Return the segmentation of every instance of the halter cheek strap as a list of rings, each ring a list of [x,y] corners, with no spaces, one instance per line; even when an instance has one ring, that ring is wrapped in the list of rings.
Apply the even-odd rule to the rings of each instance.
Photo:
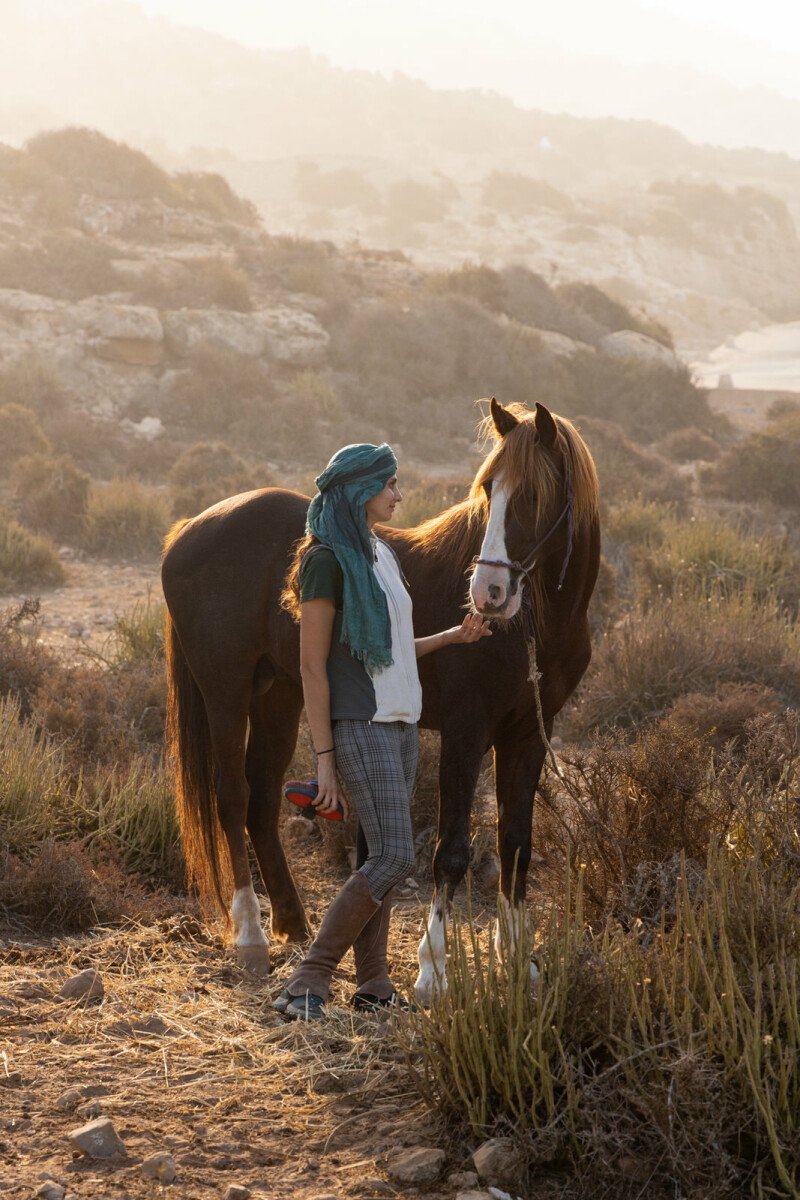
[[[474,565],[480,565],[507,568],[512,574],[528,575],[535,567],[543,549],[559,529],[564,520],[567,524],[567,544],[558,582],[558,591],[562,589],[572,552],[574,531],[574,495],[570,473],[567,469],[565,488],[566,492],[566,502],[559,516],[549,530],[522,562],[515,560],[489,560],[477,556],[472,560]]]

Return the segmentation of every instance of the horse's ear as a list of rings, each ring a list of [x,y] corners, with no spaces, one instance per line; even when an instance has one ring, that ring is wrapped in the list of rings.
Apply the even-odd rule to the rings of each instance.
[[[534,422],[538,438],[542,445],[548,449],[553,448],[556,442],[558,430],[554,418],[548,409],[538,401],[535,406]]]
[[[490,412],[495,428],[500,436],[504,437],[514,428],[519,424],[518,419],[498,402],[495,397],[492,397],[490,403]]]

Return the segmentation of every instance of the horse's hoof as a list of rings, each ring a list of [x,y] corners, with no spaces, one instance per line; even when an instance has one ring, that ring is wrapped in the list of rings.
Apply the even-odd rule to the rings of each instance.
[[[263,944],[236,946],[236,956],[238,965],[250,974],[262,978],[268,977],[270,970],[268,946]]]
[[[441,997],[447,989],[447,984],[445,979],[433,977],[420,973],[414,985],[414,991],[417,1002],[422,1007],[429,1008],[434,1000]]]
[[[302,943],[312,938],[311,930],[304,918],[302,920],[286,924],[280,927],[272,926],[270,931],[272,940],[281,944],[290,943]]]

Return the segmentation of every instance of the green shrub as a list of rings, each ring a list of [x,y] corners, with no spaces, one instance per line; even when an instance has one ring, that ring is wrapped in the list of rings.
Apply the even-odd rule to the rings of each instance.
[[[49,539],[25,529],[6,513],[0,510],[0,593],[26,588],[56,586],[64,582],[64,570],[58,557],[55,547]]]
[[[560,285],[555,289],[555,294],[572,307],[583,312],[608,331],[633,330],[648,336],[670,348],[674,348],[673,338],[668,329],[661,323],[643,315],[636,315],[623,304],[611,297],[594,284],[576,281]]]
[[[697,428],[690,427],[676,430],[663,439],[656,448],[661,455],[675,462],[684,463],[699,460],[711,462],[719,458],[721,451],[719,443],[712,437]]]
[[[623,428],[628,438],[639,443],[651,443],[665,437],[674,430],[690,426],[712,431],[720,427],[720,420],[710,411],[706,393],[694,387],[687,368],[674,369],[670,366],[601,354],[580,353],[572,356],[569,365],[576,394],[580,397],[581,413],[617,423]]]
[[[82,794],[78,822],[88,846],[104,852],[110,849],[129,870],[157,875],[163,881],[180,888],[185,872],[183,854],[170,775],[162,762],[154,764],[150,756],[139,756],[126,765],[123,773],[112,768],[99,771],[88,783]]]
[[[378,189],[359,171],[352,168],[341,168],[323,172],[316,162],[300,162],[295,173],[295,191],[299,200],[305,203],[336,210],[353,207],[368,215],[379,212],[381,205]]]
[[[635,444],[620,425],[594,417],[581,415],[575,418],[581,432],[590,448],[598,470],[604,507],[618,505],[623,501],[639,500],[645,503],[672,504],[679,513],[687,507],[690,491],[688,480],[682,477],[674,466],[653,451]]]
[[[267,373],[259,360],[224,348],[209,345],[196,348],[188,357],[188,372],[179,377],[173,389],[173,397],[179,413],[194,429],[209,433],[227,432],[246,413],[249,402],[256,401],[260,403],[271,396],[272,389]]]
[[[193,516],[226,497],[257,488],[268,486],[273,481],[264,467],[257,470],[250,466],[231,448],[220,442],[207,443],[201,442],[192,446],[181,454],[170,471],[173,515],[178,518]]]
[[[111,139],[97,130],[81,127],[70,127],[41,133],[29,139],[26,145],[28,153],[51,168],[54,172],[94,195],[111,198],[134,199],[160,199],[168,202],[176,198],[176,190],[168,175],[143,152]]]
[[[144,601],[137,601],[130,610],[116,616],[113,629],[114,645],[113,665],[118,669],[143,665],[148,666],[164,663],[165,607],[163,601],[155,601],[149,591]]]
[[[0,274],[5,286],[58,298],[75,300],[119,289],[120,281],[111,263],[115,253],[111,246],[89,235],[76,231],[46,234],[36,246],[13,243],[0,250]]]
[[[223,176],[217,173],[207,172],[179,172],[172,176],[172,181],[182,203],[195,210],[204,213],[217,220],[228,220],[247,225],[257,225],[261,223],[257,208],[252,202],[237,195]]]
[[[54,741],[41,735],[33,723],[20,719],[20,701],[12,695],[0,699],[0,848],[14,852],[27,850],[34,844],[53,837],[62,825],[68,823],[73,797],[72,782],[65,768],[63,753]]]
[[[515,216],[524,216],[533,214],[543,209],[551,211],[566,212],[573,210],[574,206],[571,198],[543,180],[511,172],[493,171],[483,182],[481,201],[486,207]]]
[[[750,435],[741,442],[727,450],[713,467],[709,467],[703,472],[702,479],[705,488],[709,493],[737,501],[768,501],[789,508],[800,508],[800,414],[790,409],[770,422],[766,431]]]
[[[253,304],[248,276],[242,269],[221,258],[201,259],[179,264],[169,263],[166,271],[162,265],[154,265],[130,282],[129,289],[136,302],[163,308],[205,308],[214,306],[224,309],[243,312],[253,311]]]
[[[66,406],[69,394],[58,371],[53,364],[36,353],[29,351],[0,368],[0,405],[17,404],[29,409],[43,419],[62,412]]]
[[[385,203],[388,220],[399,219],[412,223],[421,222],[439,222],[446,216],[449,206],[447,198],[440,189],[409,179],[405,179],[392,184],[386,190]]]
[[[7,475],[17,460],[23,456],[45,454],[49,449],[49,443],[35,414],[19,404],[9,403],[0,408],[0,476]]]
[[[132,480],[116,479],[106,484],[94,484],[90,490],[87,507],[84,537],[85,546],[94,553],[115,558],[157,556],[170,522],[169,502],[165,494],[146,487]]]
[[[52,458],[40,453],[18,459],[12,472],[11,485],[16,510],[23,523],[34,529],[44,531],[61,540],[72,538],[83,531],[91,480],[87,474],[80,470],[68,456]]]

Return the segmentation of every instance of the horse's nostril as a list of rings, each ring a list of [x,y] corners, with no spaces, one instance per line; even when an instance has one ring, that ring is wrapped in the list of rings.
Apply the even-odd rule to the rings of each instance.
[[[487,590],[489,599],[495,604],[499,602],[502,596],[502,588],[498,585],[494,584],[489,586]]]

